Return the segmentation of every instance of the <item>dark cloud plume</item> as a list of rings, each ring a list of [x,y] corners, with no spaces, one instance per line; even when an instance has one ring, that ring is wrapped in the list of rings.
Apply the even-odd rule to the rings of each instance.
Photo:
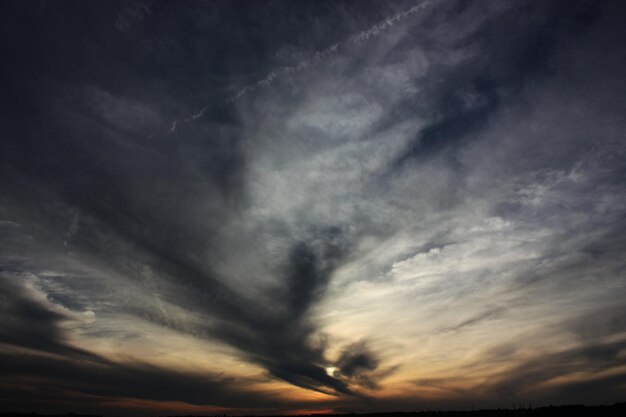
[[[21,281],[25,277],[21,276],[6,277],[3,272],[0,278],[0,310],[6,319],[0,326],[0,343],[4,343],[9,345],[62,355],[68,354],[80,357],[90,357],[91,354],[83,350],[71,346],[66,340],[66,336],[60,324],[73,319],[62,311],[56,311],[43,304],[33,293],[25,288]]]
[[[249,387],[243,387],[251,382],[241,381],[225,376],[178,371],[147,364],[115,362],[72,345],[62,324],[76,322],[71,311],[54,311],[59,307],[41,298],[35,286],[24,284],[24,277],[20,275],[0,278],[0,309],[5,317],[11,317],[0,324],[0,342],[13,348],[0,354],[0,384],[6,393],[3,399],[5,408],[21,410],[25,403],[18,399],[27,394],[32,402],[45,401],[49,387],[53,387],[57,394],[63,395],[72,392],[105,398],[128,397],[159,401],[183,401],[197,405],[210,404],[228,407],[261,408],[280,405],[275,401]],[[72,401],[80,403],[88,400],[78,395]],[[10,397],[10,392],[16,393],[15,399]],[[41,393],[33,396],[33,389]],[[36,378],[35,387],[32,378]]]
[[[272,313],[268,314],[253,305],[251,310],[242,306],[238,316],[225,316],[225,325],[217,327],[216,335],[242,350],[252,360],[261,364],[274,376],[301,387],[317,390],[328,388],[344,394],[352,394],[352,390],[343,381],[328,375],[325,369],[324,344],[314,345],[313,339],[315,327],[307,314],[323,294],[330,276],[346,249],[338,231],[332,230],[313,237],[309,243],[302,242],[294,245],[289,254],[287,264],[284,268],[284,287],[280,289],[277,297],[270,299],[269,309]]]
[[[197,405],[211,404],[216,406],[250,408],[264,408],[279,405],[276,401],[250,388],[245,388],[246,382],[218,375],[195,374],[188,372],[183,372],[137,363],[128,364],[111,362],[101,358],[94,357],[87,361],[69,357],[61,358],[52,358],[35,355],[1,354],[0,359],[3,381],[6,388],[12,390],[24,389],[30,385],[29,378],[36,377],[40,379],[35,388],[45,391],[45,387],[52,386],[60,392],[67,390],[95,396],[115,398],[126,397],[159,401],[182,401]],[[39,401],[36,395],[31,401]],[[18,403],[12,406],[24,406]]]
[[[335,363],[336,369],[335,373],[346,380],[369,389],[374,389],[378,388],[376,379],[378,375],[374,374],[380,364],[380,360],[367,346],[365,342],[360,342],[348,346],[341,354]]]

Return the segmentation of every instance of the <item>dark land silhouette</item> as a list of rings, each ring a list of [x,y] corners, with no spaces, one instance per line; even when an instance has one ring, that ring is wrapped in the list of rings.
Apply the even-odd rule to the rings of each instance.
[[[360,416],[365,417],[480,417],[484,416],[493,417],[501,416],[512,417],[537,416],[602,416],[621,417],[626,416],[626,401],[610,405],[591,406],[581,405],[571,405],[549,406],[530,408],[502,409],[485,409],[466,411],[443,410],[407,412],[363,413],[323,414],[310,414],[303,416],[346,417]],[[8,413],[0,413],[0,417],[31,417],[35,416],[44,417],[104,417],[100,415],[89,415],[72,413],[58,414],[16,413],[6,412]],[[165,417],[227,417],[227,414],[210,414],[208,415],[178,415]],[[285,417],[279,416],[263,415],[263,417]],[[255,417],[253,416],[242,416],[246,417]]]

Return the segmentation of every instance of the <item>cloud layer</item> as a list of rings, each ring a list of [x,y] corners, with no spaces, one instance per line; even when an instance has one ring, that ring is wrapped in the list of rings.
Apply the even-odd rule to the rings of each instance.
[[[442,0],[418,2],[193,2],[138,1],[95,4],[71,1],[3,5],[3,41],[10,86],[3,98],[0,186],[0,309],[6,320],[0,325],[1,401],[6,410],[68,411],[127,413],[181,412],[276,413],[298,410],[372,411],[477,405],[507,406],[516,401],[602,403],[623,399],[625,346],[624,215],[625,48],[613,40],[623,35],[624,6],[612,1],[481,1]]]

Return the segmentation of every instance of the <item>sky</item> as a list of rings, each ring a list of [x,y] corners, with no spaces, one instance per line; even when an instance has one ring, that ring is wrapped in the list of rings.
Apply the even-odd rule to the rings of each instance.
[[[609,404],[626,399],[626,255],[626,4],[616,0],[393,0],[33,1],[1,0],[0,238],[0,411],[72,412],[120,416],[191,414],[290,414],[445,409],[560,404]]]

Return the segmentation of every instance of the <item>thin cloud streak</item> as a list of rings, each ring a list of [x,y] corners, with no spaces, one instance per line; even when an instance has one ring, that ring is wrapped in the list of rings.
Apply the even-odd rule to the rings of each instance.
[[[441,0],[423,0],[418,4],[402,12],[386,18],[369,28],[349,37],[343,41],[338,42],[322,50],[313,53],[311,58],[305,59],[292,66],[286,66],[272,71],[264,78],[251,85],[245,86],[224,102],[228,103],[233,103],[247,95],[255,92],[260,88],[265,88],[269,86],[277,79],[302,71],[336,53],[341,48],[348,47],[352,44],[357,45],[369,40],[372,37],[378,36],[383,32],[401,21]],[[201,108],[199,112],[184,119],[173,121],[170,129],[170,133],[174,132],[180,122],[188,123],[196,120],[204,116],[207,111],[211,109],[214,105],[208,105]]]

